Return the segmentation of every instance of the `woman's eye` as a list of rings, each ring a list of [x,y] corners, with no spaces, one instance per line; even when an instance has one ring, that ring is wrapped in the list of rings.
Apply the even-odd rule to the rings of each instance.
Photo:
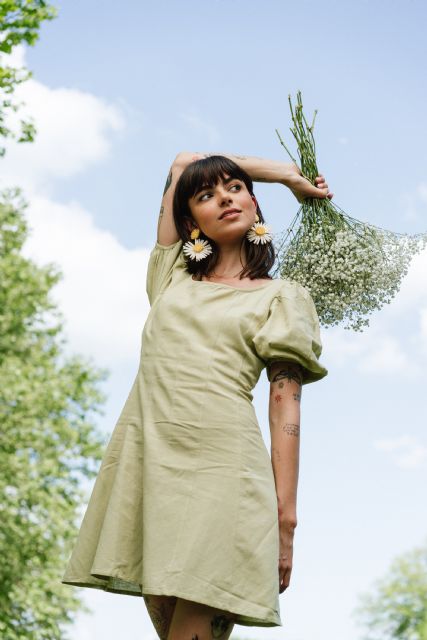
[[[239,184],[235,184],[230,187],[230,190],[236,188],[240,191],[242,187],[243,186]],[[212,193],[211,192],[207,192],[200,196],[199,201],[201,201],[203,200],[205,196],[212,195]]]

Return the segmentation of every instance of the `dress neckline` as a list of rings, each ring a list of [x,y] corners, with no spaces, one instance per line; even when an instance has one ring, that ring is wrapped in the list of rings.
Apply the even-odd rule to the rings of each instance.
[[[278,281],[278,279],[271,279],[267,284],[261,285],[257,287],[237,287],[223,283],[201,281],[195,280],[191,275],[192,282],[199,284],[211,286],[217,286],[224,287],[235,290],[240,291],[253,291],[265,288],[269,285],[273,283]]]

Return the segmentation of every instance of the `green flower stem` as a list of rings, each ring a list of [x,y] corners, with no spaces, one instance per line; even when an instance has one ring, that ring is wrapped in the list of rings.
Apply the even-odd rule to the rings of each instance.
[[[272,274],[298,281],[310,291],[318,313],[320,322],[325,326],[340,324],[345,319],[348,323],[344,328],[359,331],[369,324],[367,316],[384,304],[390,302],[399,289],[400,283],[414,254],[427,247],[427,234],[423,233],[412,236],[387,230],[351,217],[337,205],[326,198],[309,197],[302,200],[296,215],[287,230],[282,234],[277,243],[277,270]],[[300,90],[297,91],[297,103],[294,109],[289,95],[289,100],[292,122],[290,130],[296,141],[300,167],[276,128],[276,133],[280,142],[305,179],[314,185],[315,178],[319,175],[316,158],[316,147],[313,133],[317,110],[314,111],[311,127],[304,116]]]

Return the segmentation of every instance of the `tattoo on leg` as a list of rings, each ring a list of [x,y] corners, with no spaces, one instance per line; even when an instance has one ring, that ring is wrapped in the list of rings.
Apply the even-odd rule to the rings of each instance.
[[[299,435],[300,426],[297,424],[290,423],[286,423],[283,427],[283,431],[289,435],[298,437]]]
[[[211,622],[212,636],[215,639],[220,639],[226,633],[229,628],[231,622],[230,618],[222,614],[218,614],[220,615],[215,615]]]
[[[159,636],[160,640],[166,640],[170,625],[173,610],[168,609],[164,602],[158,604],[146,594],[144,598],[149,615],[156,630]]]
[[[279,394],[276,394],[274,397],[274,399],[277,404],[281,402],[282,398],[283,397]]]
[[[172,181],[172,170],[170,170],[168,177],[166,181],[166,182],[163,194],[164,196],[167,191]]]
[[[293,397],[296,401],[300,401],[301,397],[301,394],[299,393],[293,393]]]

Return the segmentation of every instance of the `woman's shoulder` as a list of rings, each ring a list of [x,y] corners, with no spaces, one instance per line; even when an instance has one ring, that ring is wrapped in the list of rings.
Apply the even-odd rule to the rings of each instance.
[[[296,280],[289,278],[284,278],[277,278],[278,285],[277,290],[277,295],[286,297],[294,299],[302,296],[306,300],[312,297],[309,291],[306,287]]]

